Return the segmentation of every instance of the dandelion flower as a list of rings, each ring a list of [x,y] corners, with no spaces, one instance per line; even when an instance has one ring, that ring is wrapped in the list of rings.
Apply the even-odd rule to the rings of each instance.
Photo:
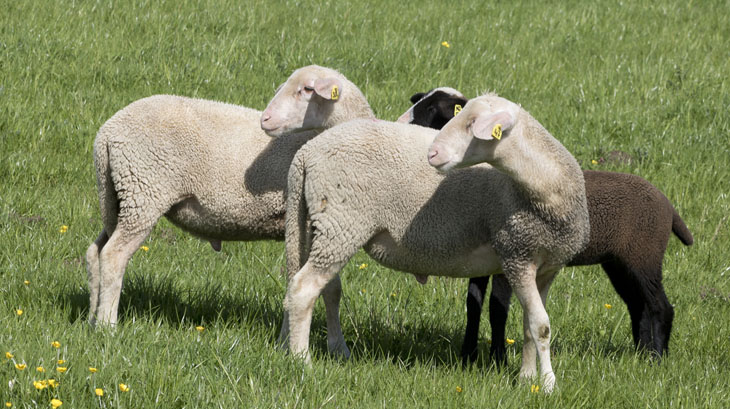
[[[15,356],[10,352],[9,351],[5,353],[6,360],[7,359],[11,359]]]
[[[60,348],[61,345],[60,342],[56,341],[53,341],[51,344],[52,347],[56,348]]]
[[[202,326],[196,326],[195,329],[199,332],[203,332],[205,328]]]
[[[532,393],[536,393],[539,392],[540,387],[538,386],[540,385],[533,385],[535,384],[531,385],[531,391]]]
[[[140,249],[146,252],[149,251],[149,247],[147,246],[141,246]]]
[[[592,161],[591,159],[591,163],[594,165],[597,165],[598,163],[598,161],[594,159]]]
[[[130,390],[129,386],[123,383],[120,383],[119,386],[119,390],[122,392],[128,392]]]
[[[66,225],[62,225],[59,229],[59,233],[63,233],[62,234],[67,232],[68,230],[68,226]]]
[[[40,366],[36,368],[37,371],[43,373],[45,372],[45,369],[41,366]]]
[[[90,367],[88,368],[91,373],[96,373],[98,371],[97,368],[93,367]]]
[[[512,339],[507,338],[506,341],[507,344],[510,345],[514,344],[516,342],[514,341],[516,340]]]
[[[16,315],[19,316],[21,316],[23,314],[23,310],[21,309],[17,309],[16,311]]]
[[[612,307],[612,305],[607,303],[605,305],[604,303],[604,307],[607,309],[611,309]]]
[[[67,371],[67,367],[57,367],[56,370],[61,373],[65,373]]]
[[[461,393],[463,390],[460,386],[456,386],[456,391],[457,393]]]
[[[30,284],[30,281],[28,280],[24,280],[24,285],[26,285],[26,286]]]
[[[444,41],[440,44],[443,46],[447,48],[450,48],[450,44],[446,41]]]
[[[364,269],[368,267],[368,264],[364,263],[360,265],[359,268],[360,270]]]
[[[15,368],[18,370],[22,370],[21,371],[25,369],[27,365],[25,364],[15,364]]]
[[[62,359],[59,359],[57,362],[58,365],[63,365],[66,361]]]
[[[51,406],[55,409],[61,406],[63,403],[61,400],[57,399],[52,399],[50,402]]]
[[[96,388],[95,391],[95,395],[100,397],[104,396],[104,392],[102,388]]]

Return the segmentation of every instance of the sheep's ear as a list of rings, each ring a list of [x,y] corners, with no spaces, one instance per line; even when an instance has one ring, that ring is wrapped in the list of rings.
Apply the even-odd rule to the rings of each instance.
[[[483,140],[491,140],[493,139],[500,140],[503,132],[509,131],[514,125],[514,119],[510,113],[506,111],[500,111],[493,114],[485,114],[478,116],[472,125],[472,132],[474,137]]]
[[[422,99],[426,94],[427,93],[421,92],[415,94],[410,97],[410,101],[413,105],[414,104]]]
[[[321,97],[325,99],[330,100],[336,101],[340,98],[342,89],[342,83],[340,79],[334,78],[320,78],[314,81],[314,91]]]

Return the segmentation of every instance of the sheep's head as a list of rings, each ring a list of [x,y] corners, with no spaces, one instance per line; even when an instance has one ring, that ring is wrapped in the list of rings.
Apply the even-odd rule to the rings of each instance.
[[[261,119],[261,127],[269,136],[280,136],[284,134],[303,130],[327,128],[335,104],[339,102],[343,96],[343,84],[347,81],[339,72],[326,68],[313,65],[298,69],[281,85],[263,113]]]
[[[447,171],[453,168],[470,166],[479,163],[493,160],[497,149],[510,135],[511,131],[514,127],[519,111],[519,106],[505,99],[490,95],[470,100],[464,107],[462,111],[444,126],[433,141],[428,153],[429,163],[441,171]]]
[[[452,88],[446,87],[440,87],[432,90],[426,93],[417,93],[412,96],[410,100],[414,105],[400,117],[398,118],[397,122],[414,124],[437,129],[441,129],[449,120],[455,116],[456,112],[465,105],[468,100],[458,91]]]

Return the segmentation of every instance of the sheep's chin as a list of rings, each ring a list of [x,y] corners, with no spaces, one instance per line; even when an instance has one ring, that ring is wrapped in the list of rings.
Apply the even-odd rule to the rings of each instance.
[[[438,173],[443,174],[444,174],[456,168],[457,168],[460,163],[455,161],[450,161],[433,167],[437,170]]]

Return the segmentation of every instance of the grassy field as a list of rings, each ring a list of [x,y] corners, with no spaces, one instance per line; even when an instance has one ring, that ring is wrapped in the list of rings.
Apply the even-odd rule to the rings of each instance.
[[[730,167],[730,30],[727,1],[661,2],[608,1],[595,4],[575,0],[552,6],[536,1],[482,5],[467,2],[233,1],[16,1],[0,0],[0,265],[0,404],[19,408],[50,407],[52,398],[63,402],[62,408],[392,407],[718,407],[730,407]],[[386,270],[360,252],[343,271],[343,330],[354,355],[348,363],[327,358],[323,307],[317,304],[312,330],[314,366],[308,370],[275,347],[285,286],[283,244],[276,242],[225,243],[221,254],[162,220],[128,267],[121,302],[121,323],[115,331],[92,331],[86,323],[89,302],[83,253],[101,229],[91,152],[96,130],[112,114],[134,100],[160,92],[220,100],[262,109],[277,87],[296,68],[313,63],[336,68],[361,87],[379,118],[393,120],[408,108],[410,94],[446,84],[473,96],[490,89],[523,105],[588,168],[628,172],[642,176],[667,193],[697,240],[691,248],[671,239],[664,264],[665,286],[676,311],[670,356],[658,366],[633,350],[628,312],[599,267],[567,268],[556,278],[548,305],[554,336],[551,349],[559,388],[549,397],[517,381],[521,355],[521,311],[516,301],[508,323],[509,367],[496,371],[486,359],[463,371],[458,357],[465,321],[465,281],[437,278],[422,287],[409,275]],[[56,379],[59,386],[36,390],[33,381]],[[630,155],[631,162],[611,160],[613,150]],[[486,356],[489,328],[485,323],[480,347]]]

